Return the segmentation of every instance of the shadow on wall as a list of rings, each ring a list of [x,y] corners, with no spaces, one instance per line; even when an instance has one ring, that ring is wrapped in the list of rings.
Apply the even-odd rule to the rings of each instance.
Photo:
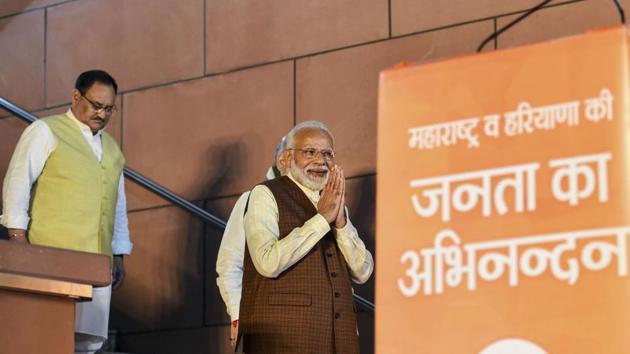
[[[246,149],[242,144],[237,141],[224,139],[223,141],[219,140],[210,148],[206,149],[207,160],[212,163],[205,166],[203,168],[207,175],[202,177],[210,179],[201,192],[205,196],[214,195],[226,195],[225,190],[230,190],[235,176],[241,176],[247,172],[247,156]]]
[[[241,142],[246,141],[253,141],[259,146],[263,145],[262,137],[258,135],[239,136],[236,140],[223,141],[218,148],[209,149],[207,153],[209,161],[213,161],[214,165],[208,168],[213,178],[206,186],[204,195],[226,195],[225,190],[233,190],[233,179],[243,180],[243,176],[261,176],[260,181],[264,181],[265,171],[254,171],[251,167],[253,161],[248,161],[248,156],[246,148]],[[224,230],[213,225],[205,224],[204,229],[204,251],[205,262],[204,277],[206,284],[204,303],[205,312],[204,325],[228,325],[230,320],[216,282],[217,275],[216,270],[216,261]],[[227,222],[235,202],[242,191],[239,191],[237,196],[226,198],[220,198],[206,201],[205,209],[217,217]],[[252,185],[244,187],[248,190],[254,187]],[[269,151],[269,156],[273,157],[273,151]]]
[[[375,185],[376,177],[361,177],[356,179],[350,180],[351,186],[349,193],[353,193],[353,195],[347,197],[352,198],[352,204],[348,207],[351,220],[353,224],[357,229],[360,236],[367,248],[371,252],[376,265],[375,238]],[[374,314],[360,309],[357,316],[361,353],[363,354],[374,353]],[[356,293],[374,304],[374,295],[375,271],[365,284],[360,285],[354,284],[353,287]]]
[[[352,190],[348,192],[355,194],[352,198],[352,203],[349,207],[349,212],[352,223],[357,228],[359,235],[372,255],[376,264],[375,239],[375,181],[376,177],[371,177],[363,177],[353,180]],[[374,281],[375,275],[374,272],[366,284],[358,285],[354,285],[355,291],[363,297],[372,302],[374,301]]]
[[[138,249],[129,261],[136,267],[128,267],[128,271],[138,272],[133,283],[126,283],[121,293],[115,294],[116,300],[112,302],[110,329],[119,329],[120,337],[118,350],[139,353],[211,353],[224,351],[222,340],[227,341],[228,336],[216,327],[228,326],[229,321],[216,284],[216,256],[223,231],[212,225],[201,227],[202,223],[195,217],[174,207],[135,212],[144,214],[143,221],[156,226],[162,222],[154,219],[152,213],[178,213],[186,223],[172,228],[166,225],[160,227],[167,230],[149,230],[151,225],[132,231],[132,239]],[[225,195],[234,177],[248,172],[247,153],[241,142],[246,137],[240,137],[235,141],[213,141],[213,148],[206,150],[207,161],[213,162],[199,167],[207,183],[201,195]],[[225,203],[235,198],[217,198],[218,208],[211,208],[210,212],[226,221],[233,203]],[[178,237],[155,235],[161,232],[170,233],[176,230]],[[182,337],[190,338],[190,347]],[[256,175],[264,176],[264,171],[257,171]],[[164,245],[155,245],[165,238]],[[146,259],[132,259],[141,255]],[[255,136],[247,139],[262,140]],[[139,269],[147,267],[152,269]]]
[[[230,187],[230,179],[237,179],[242,180],[253,176],[255,181],[252,185],[247,185],[244,190],[239,190],[237,194],[230,197],[207,200],[205,208],[210,213],[227,222],[236,201],[245,190],[250,190],[257,184],[265,180],[266,169],[253,168],[252,165],[261,165],[249,160],[246,148],[242,143],[244,141],[253,142],[258,146],[264,146],[262,135],[251,134],[246,136],[241,136],[235,141],[231,141],[222,145],[220,149],[213,149],[210,153],[212,157],[210,161],[222,161],[215,167],[222,171],[215,171],[215,179],[208,186],[206,195],[226,195],[220,192]],[[222,239],[224,230],[212,225],[205,225],[204,234],[205,251],[204,255],[206,264],[204,277],[206,282],[205,300],[205,325],[216,326],[229,325],[230,319],[226,311],[226,307],[221,297],[216,281],[217,276],[216,269],[216,264],[218,252]],[[268,167],[273,164],[275,151],[271,149],[267,152]]]
[[[201,228],[197,220],[190,218],[188,224],[183,226],[177,226],[178,237],[169,237],[163,245],[147,244],[158,242],[164,238],[162,234],[155,238],[149,233],[137,236],[138,240],[134,240],[135,246],[145,259],[130,260],[127,270],[129,276],[122,289],[114,293],[110,317],[110,328],[118,330],[120,334],[118,350],[136,353],[179,353],[178,349],[168,348],[169,337],[178,335],[178,330],[202,327],[202,309],[197,307],[202,304],[203,250],[201,246]],[[198,347],[199,352],[207,353],[211,352],[209,347]],[[147,269],[141,269],[143,265],[148,265]],[[173,232],[170,228],[166,233]]]

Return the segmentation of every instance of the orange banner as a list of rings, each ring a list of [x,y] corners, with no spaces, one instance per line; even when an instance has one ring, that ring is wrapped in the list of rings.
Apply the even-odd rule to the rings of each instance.
[[[629,176],[630,129],[627,29],[618,27],[539,44],[386,71],[381,74],[379,98],[377,188],[376,353],[525,353],[630,353],[630,278],[628,274],[628,240],[630,232]]]

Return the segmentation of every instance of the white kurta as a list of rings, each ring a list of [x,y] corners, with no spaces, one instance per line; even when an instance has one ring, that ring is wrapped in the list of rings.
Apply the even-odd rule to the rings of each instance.
[[[83,333],[102,338],[103,340],[107,339],[108,333],[108,324],[111,295],[111,285],[105,287],[93,288],[93,294],[92,301],[82,302],[76,304],[75,317],[75,333]]]

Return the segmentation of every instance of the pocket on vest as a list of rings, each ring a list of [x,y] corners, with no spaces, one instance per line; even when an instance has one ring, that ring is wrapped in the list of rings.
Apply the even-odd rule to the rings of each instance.
[[[311,295],[309,294],[293,293],[276,293],[268,295],[267,301],[268,305],[291,306],[311,306],[312,302]]]

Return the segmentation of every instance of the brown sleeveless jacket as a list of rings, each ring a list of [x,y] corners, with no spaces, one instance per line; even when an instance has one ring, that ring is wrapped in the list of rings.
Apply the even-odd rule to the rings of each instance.
[[[359,352],[355,310],[353,300],[349,273],[343,256],[338,248],[331,230],[298,262],[275,278],[267,278],[259,274],[254,267],[247,246],[245,250],[243,282],[239,321],[239,329],[245,353],[331,353],[350,354]],[[262,183],[273,192],[278,208],[280,239],[289,234],[294,228],[303,226],[306,221],[316,215],[317,211],[310,200],[294,182],[286,176]]]

